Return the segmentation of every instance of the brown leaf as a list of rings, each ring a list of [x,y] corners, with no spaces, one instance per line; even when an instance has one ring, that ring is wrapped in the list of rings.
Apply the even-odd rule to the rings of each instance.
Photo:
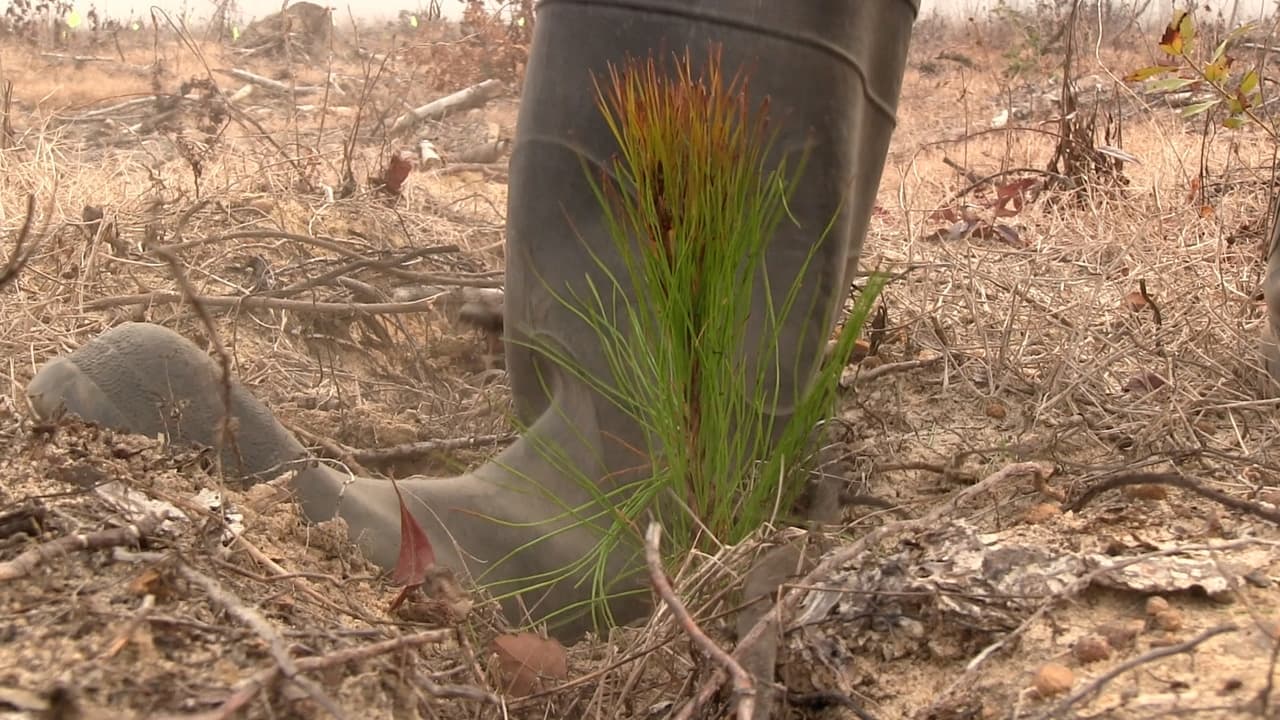
[[[1166,384],[1166,381],[1159,375],[1153,372],[1145,371],[1135,375],[1125,382],[1122,389],[1126,392],[1146,394],[1160,388]]]
[[[435,563],[434,551],[429,539],[425,532],[408,509],[397,483],[393,479],[392,486],[396,493],[400,511],[401,540],[398,559],[392,577],[394,583],[406,586],[414,586],[421,585],[427,577],[428,571]]]
[[[1158,46],[1167,54],[1173,56],[1179,55],[1186,49],[1186,45],[1194,34],[1194,28],[1189,13],[1184,10],[1177,13],[1164,31]]]
[[[1190,184],[1186,198],[1188,204],[1194,203],[1201,194],[1202,186],[1202,179],[1198,176],[1193,178]]]
[[[563,647],[556,640],[543,638],[533,633],[498,635],[489,645],[496,657],[504,691],[514,697],[522,697],[543,689],[543,682],[549,680],[562,681],[568,678],[567,656]]]
[[[383,180],[383,186],[385,190],[394,195],[399,195],[402,191],[404,183],[413,168],[413,163],[405,153],[399,152],[392,156]]]
[[[1034,198],[1042,186],[1041,180],[1037,178],[1025,178],[1001,185],[996,188],[996,198],[991,205],[995,212],[996,217],[1008,217],[1016,215],[1023,210],[1026,201]]]
[[[1126,294],[1124,301],[1124,308],[1136,313],[1148,308],[1148,302],[1145,296],[1139,291],[1133,291]]]

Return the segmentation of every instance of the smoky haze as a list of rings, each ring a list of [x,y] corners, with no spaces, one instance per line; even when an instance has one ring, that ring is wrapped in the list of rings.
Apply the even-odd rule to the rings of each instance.
[[[120,19],[146,16],[149,7],[155,6],[174,14],[184,14],[190,21],[209,17],[218,3],[211,0],[98,0],[91,2],[77,0],[73,3],[83,13],[93,5],[109,17]],[[431,4],[425,1],[370,0],[363,2],[344,2],[337,0],[327,3],[336,9],[338,18],[345,19],[349,12],[362,20],[381,20],[395,17],[400,10],[423,11]],[[922,0],[922,14],[936,12],[953,17],[982,16],[999,4],[999,0]],[[1201,0],[1196,5],[1222,11],[1227,17],[1234,13],[1239,22],[1258,18],[1270,0]],[[1144,8],[1147,19],[1161,19],[1170,14],[1175,4],[1172,0],[1113,0],[1113,6],[1120,12],[1134,12],[1136,8]],[[238,0],[232,3],[245,21],[278,11],[282,6],[280,0]],[[464,5],[461,0],[439,0],[446,17],[458,18]],[[1013,7],[1031,7],[1035,0],[1006,0],[1006,4]],[[1177,7],[1186,7],[1186,2],[1176,2]],[[797,2],[801,0],[773,0],[780,2]]]

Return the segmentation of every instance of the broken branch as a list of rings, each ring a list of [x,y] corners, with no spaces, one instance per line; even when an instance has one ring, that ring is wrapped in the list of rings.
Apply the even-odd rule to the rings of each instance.
[[[408,111],[395,120],[388,134],[393,137],[405,134],[423,122],[430,120],[438,120],[453,112],[478,107],[495,98],[502,92],[503,86],[501,82],[495,79],[489,79]]]
[[[659,549],[661,526],[653,521],[646,531],[645,555],[651,581],[655,589],[693,643],[712,658],[731,678],[733,682],[737,717],[741,720],[753,720],[756,690],[754,680],[731,654],[722,649],[702,631],[676,595],[663,569]],[[690,719],[704,700],[698,701],[706,694],[701,692],[699,697],[688,702],[675,717],[679,720]]]
[[[0,563],[0,582],[18,579],[28,575],[43,563],[79,551],[102,549],[111,547],[136,545],[142,538],[155,532],[163,520],[160,514],[148,514],[133,524],[87,534],[75,534],[37,545],[11,560]]]

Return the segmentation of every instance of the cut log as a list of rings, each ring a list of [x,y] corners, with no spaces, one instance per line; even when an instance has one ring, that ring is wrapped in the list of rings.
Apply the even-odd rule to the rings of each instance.
[[[408,111],[396,119],[389,133],[393,137],[404,134],[414,129],[424,121],[440,119],[451,113],[482,106],[499,95],[503,89],[503,84],[495,79],[490,79]]]
[[[241,69],[233,68],[229,69],[220,69],[216,71],[280,94],[308,95],[324,93],[325,88],[316,86],[292,86],[286,83],[261,76]]]

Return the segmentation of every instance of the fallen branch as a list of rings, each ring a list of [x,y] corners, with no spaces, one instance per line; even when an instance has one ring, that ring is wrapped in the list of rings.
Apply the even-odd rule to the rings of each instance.
[[[230,69],[216,69],[215,71],[255,85],[279,94],[300,96],[321,94],[326,91],[326,87],[316,86],[295,86],[252,73],[242,69],[232,68]]]
[[[1158,484],[1175,486],[1214,501],[1231,509],[1240,511],[1280,525],[1280,513],[1264,504],[1239,498],[1207,486],[1187,476],[1175,473],[1125,473],[1097,482],[1063,509],[1068,512],[1077,512],[1102,493],[1119,487],[1142,484]]]
[[[651,581],[656,591],[694,644],[712,658],[720,667],[719,676],[726,672],[733,679],[736,713],[739,720],[753,720],[756,690],[754,680],[731,654],[722,649],[701,630],[677,596],[664,572],[659,547],[662,526],[653,521],[646,531],[645,555]],[[702,692],[687,704],[674,716],[676,720],[689,720],[708,697],[710,693]]]
[[[68,54],[49,52],[41,52],[40,56],[44,58],[64,60],[69,60],[78,63],[100,62],[119,63],[115,57],[98,56],[68,55]]]
[[[160,514],[149,514],[129,525],[91,533],[70,535],[37,545],[11,560],[0,563],[0,582],[18,579],[30,574],[43,563],[80,551],[103,549],[112,547],[136,545],[141,539],[154,533],[164,519]]]
[[[408,636],[403,636],[380,642],[344,649],[320,656],[299,659],[295,663],[297,670],[307,672],[326,669],[344,664],[366,660],[386,653],[451,640],[455,634],[453,630],[432,630]],[[233,717],[254,698],[260,689],[270,684],[281,670],[277,664],[257,672],[246,680],[214,710],[193,716],[183,716],[183,720],[226,720]],[[477,693],[473,695],[455,694],[450,697],[466,697],[495,705],[499,704],[498,699],[490,693],[476,689]],[[449,689],[454,686],[442,686]]]
[[[38,243],[34,242],[31,236],[31,232],[35,215],[35,195],[28,195],[26,213],[22,226],[15,240],[13,253],[0,271],[0,289],[16,279],[18,275],[26,265],[35,251]]]
[[[202,245],[245,239],[283,239],[302,243],[328,250],[353,260],[362,261],[367,260],[372,250],[357,250],[346,246],[336,238],[320,237],[269,229],[235,231],[219,235],[185,241],[164,246],[169,251],[178,252]],[[427,283],[436,283],[467,287],[493,288],[502,286],[502,278],[494,278],[492,273],[446,275],[405,269],[393,266],[379,266],[380,270],[403,279]],[[444,245],[418,249],[409,254],[415,256],[441,253],[456,252],[456,245]]]
[[[851,377],[847,384],[842,377],[841,386],[846,389],[857,383],[870,382],[884,376],[896,373],[929,367],[943,361],[943,356],[939,355],[928,359],[912,360],[888,363],[856,372]]]
[[[276,629],[259,613],[248,606],[214,579],[185,564],[179,564],[179,573],[190,582],[201,587],[211,600],[234,618],[251,629],[267,644],[275,665],[272,670],[277,671],[296,684],[314,701],[335,718],[344,718],[345,714],[335,701],[329,697],[319,685],[310,679],[301,676],[301,670],[290,655],[284,639]],[[254,694],[264,685],[260,684],[253,689]]]
[[[388,133],[392,138],[409,132],[423,122],[430,120],[438,120],[451,113],[481,106],[498,96],[503,91],[503,84],[495,79],[489,79],[408,111],[396,119]]]
[[[506,443],[515,439],[517,435],[510,433],[500,433],[460,438],[421,441],[405,443],[389,447],[353,451],[352,456],[358,462],[363,464],[392,462],[416,459],[433,452],[473,448],[487,445]]]
[[[494,180],[505,181],[508,177],[509,171],[508,164],[504,162],[486,163],[464,162],[460,163],[453,163],[434,170],[437,175],[450,175],[471,172],[476,172]]]
[[[150,108],[160,97],[155,95],[149,95],[145,97],[137,98],[94,110],[87,111],[79,115],[62,119],[68,122],[78,122],[116,115],[121,113],[121,111],[135,109],[142,110]]]
[[[361,315],[396,314],[423,312],[431,303],[427,300],[404,302],[369,303],[347,302],[321,302],[252,296],[199,296],[190,296],[189,301],[200,303],[208,308],[224,310],[237,308],[254,309],[276,309],[303,312]],[[151,292],[103,298],[85,303],[85,310],[96,310],[137,305],[179,304],[186,300],[181,293],[166,291]]]

